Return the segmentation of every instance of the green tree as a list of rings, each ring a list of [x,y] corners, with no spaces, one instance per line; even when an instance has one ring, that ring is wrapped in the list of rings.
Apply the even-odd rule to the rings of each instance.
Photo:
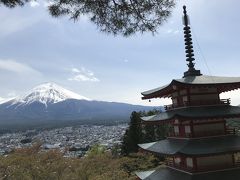
[[[144,136],[143,141],[145,143],[152,142],[156,140],[155,130],[155,126],[151,124],[146,124],[148,125],[144,125],[143,128],[144,135],[142,136]]]
[[[98,155],[100,156],[104,154],[106,150],[106,148],[102,145],[97,144],[93,146],[92,146],[88,152],[87,155],[90,157]]]
[[[64,15],[68,16],[72,19],[77,20],[84,16],[88,16],[90,21],[97,25],[100,30],[101,31],[114,34],[121,34],[127,36],[139,32],[143,33],[144,32],[149,31],[154,33],[161,24],[170,16],[172,8],[175,6],[175,0],[53,0],[51,5],[49,7],[50,14],[55,17],[63,16]],[[17,6],[21,6],[30,1],[31,0],[0,0],[0,5],[2,4],[8,7],[12,8]]]
[[[138,152],[139,146],[138,148],[138,144],[142,143],[146,143],[160,140],[166,138],[167,134],[169,130],[169,126],[164,124],[155,125],[153,124],[142,124],[141,119],[140,117],[144,116],[148,116],[155,115],[161,113],[161,111],[156,109],[147,112],[143,111],[137,112],[134,111],[131,115],[129,127],[126,131],[124,135],[121,150],[121,154],[126,155],[130,153]]]
[[[165,138],[168,132],[168,126],[164,124],[157,125],[153,124],[147,124],[143,126],[143,132],[144,136],[143,141],[144,142],[146,143],[160,140]],[[161,113],[161,110],[160,110],[155,109],[150,111],[142,113],[142,116],[150,116],[155,115]]]
[[[129,127],[126,131],[124,135],[123,140],[121,151],[122,154],[124,155],[128,155],[129,153],[133,153],[138,151],[138,144],[142,142],[142,129],[141,124],[140,113],[138,113],[135,111],[133,111],[130,118],[130,122]]]
[[[155,125],[155,141],[162,140],[160,139],[165,139],[169,131],[169,127],[170,129],[169,125],[165,124],[158,124],[160,125]]]

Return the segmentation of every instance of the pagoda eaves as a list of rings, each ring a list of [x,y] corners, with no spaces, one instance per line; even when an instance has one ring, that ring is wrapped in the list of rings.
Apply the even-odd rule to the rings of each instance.
[[[172,138],[168,138],[164,140],[150,143],[140,144],[139,147],[147,151],[152,152],[163,155],[179,155],[177,154],[188,155],[198,156],[207,155],[213,155],[225,153],[226,151],[233,152],[237,152],[239,151],[240,143],[240,137],[235,135],[230,135],[228,136],[215,137],[205,138],[190,139]]]
[[[221,106],[201,106],[191,107],[181,108],[175,109],[171,111],[167,111],[160,113],[156,115],[141,117],[143,123],[167,123],[170,121],[174,121],[176,118],[181,119],[187,120],[188,119],[197,118],[199,121],[208,119],[225,118],[239,118],[240,116],[240,107],[238,106],[223,105]]]
[[[172,94],[180,89],[189,88],[202,88],[209,87],[216,88],[218,93],[226,92],[240,88],[240,77],[230,77],[212,76],[202,75],[200,76],[188,76],[184,78],[178,79],[173,79],[171,83],[167,85],[161,87],[146,91],[141,93],[143,95],[142,99],[160,98],[163,97],[171,97]]]
[[[195,174],[190,173],[186,173],[182,171],[177,171],[177,170],[166,167],[163,167],[156,170],[143,172],[138,172],[136,173],[139,178],[143,180],[160,180],[158,179],[167,180],[236,180],[240,179],[240,176],[239,169],[230,169],[223,171],[210,171],[203,173],[203,172]]]

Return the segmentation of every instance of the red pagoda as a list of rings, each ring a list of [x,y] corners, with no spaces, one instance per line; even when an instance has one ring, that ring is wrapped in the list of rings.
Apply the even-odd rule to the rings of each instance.
[[[235,130],[229,128],[226,124],[226,120],[240,117],[240,107],[230,105],[230,99],[220,99],[220,93],[226,92],[240,88],[240,77],[222,77],[202,75],[200,71],[195,69],[193,48],[188,16],[184,5],[184,14],[183,18],[184,26],[186,57],[186,61],[188,61],[188,69],[184,74],[183,79],[174,79],[167,85],[141,93],[143,94],[142,99],[163,98],[172,98],[172,105],[165,105],[165,112],[152,116],[142,117],[142,124],[157,124],[166,123],[171,126],[171,131],[166,139],[161,141],[143,144],[139,144],[140,148],[145,151],[161,155],[166,157],[166,166],[157,169],[152,171],[138,172],[136,173],[139,179],[150,180],[240,180],[240,137],[236,135]]]

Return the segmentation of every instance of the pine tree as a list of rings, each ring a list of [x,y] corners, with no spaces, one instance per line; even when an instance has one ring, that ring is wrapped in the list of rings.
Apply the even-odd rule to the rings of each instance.
[[[156,141],[158,140],[158,134],[157,136],[158,130],[158,126],[151,124],[147,124],[143,126],[143,130],[144,134],[143,142],[146,143]],[[146,113],[142,114],[142,116],[150,116],[155,115],[161,113],[161,111],[156,109],[149,111]]]
[[[111,33],[115,35],[120,34],[126,36],[133,34],[137,32],[143,33],[144,32],[156,32],[158,27],[164,23],[168,18],[170,16],[176,0],[152,0],[150,1],[144,0],[103,0],[54,0],[49,5],[49,11],[52,16],[57,17],[63,16],[67,16],[74,20],[81,20],[82,17],[89,17],[89,21],[93,22],[102,32]],[[22,6],[29,2],[29,0],[0,0],[0,6],[3,5],[7,7],[13,8],[17,6]]]
[[[139,146],[138,148],[138,144],[142,143],[146,143],[160,140],[165,138],[168,132],[169,127],[168,126],[163,124],[159,125],[153,125],[149,124],[143,125],[141,123],[141,116],[149,116],[161,113],[161,111],[157,110],[152,110],[147,112],[143,111],[137,112],[132,112],[130,120],[129,128],[126,131],[124,135],[122,144],[121,149],[121,154],[123,155],[127,155],[130,153],[138,152]]]
[[[144,135],[143,142],[146,143],[155,141],[156,137],[155,133],[155,129],[154,125],[150,124],[145,125],[142,127],[144,127],[143,130],[144,134],[143,137]]]
[[[123,138],[122,149],[121,147],[122,151],[121,153],[124,155],[128,155],[130,153],[138,152],[138,144],[142,142],[142,131],[140,115],[142,113],[138,113],[135,111],[133,111],[131,115],[129,127],[126,131],[124,136]]]
[[[155,125],[155,141],[161,140],[166,138],[167,135],[169,131],[169,126],[165,124],[158,124],[160,125]]]

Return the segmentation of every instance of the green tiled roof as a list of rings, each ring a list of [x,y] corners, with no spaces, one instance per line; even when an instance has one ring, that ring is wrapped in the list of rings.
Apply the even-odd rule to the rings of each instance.
[[[136,173],[136,174],[140,179],[145,180],[239,180],[240,178],[240,169],[232,169],[228,170],[211,172],[195,174],[190,174],[180,171],[166,167],[164,168],[160,168],[154,171],[139,172]]]
[[[140,94],[144,95],[148,95],[162,90],[168,87],[171,83],[170,84],[156,88],[152,89],[148,91],[143,92]]]
[[[164,86],[147,91],[140,93],[144,96],[148,96],[152,94],[160,92],[170,88],[171,89],[172,89],[171,86],[172,84],[177,83],[189,85],[218,85],[239,84],[240,82],[240,77],[229,77],[211,76],[202,75],[200,76],[188,76],[184,78],[180,79],[173,79],[171,83]],[[231,87],[231,89],[235,89],[237,87]]]
[[[181,83],[190,84],[221,84],[236,83],[240,83],[240,77],[230,77],[214,76],[209,76],[203,75],[201,76],[190,76],[180,79],[175,79],[175,81],[177,81]]]
[[[174,80],[181,83],[190,84],[223,84],[236,83],[240,83],[240,77],[227,77],[215,76],[211,76],[204,75],[200,76],[190,76],[180,79],[176,79]]]
[[[150,171],[138,172],[136,172],[136,174],[140,179],[146,179],[152,175],[152,174],[156,172],[156,170],[154,170]]]
[[[139,144],[139,147],[145,150],[160,154],[167,155],[183,154],[190,155],[200,155],[215,154],[234,151],[239,151],[240,149],[240,137],[235,135],[230,135],[228,136],[224,136],[208,138],[194,139],[181,139],[169,138],[164,140],[151,143],[141,144]]]
[[[160,168],[154,171],[151,171],[151,174],[150,171],[140,172],[136,172],[136,174],[140,179],[145,180],[192,180],[190,175],[189,174],[174,170],[171,169],[167,167],[163,168]]]
[[[141,117],[141,119],[145,122],[152,122],[169,120],[173,119],[178,116],[178,117],[193,118],[205,118],[226,117],[224,118],[231,117],[240,116],[240,107],[238,106],[220,105],[218,106],[209,106],[189,107],[185,107],[176,109],[169,111],[163,112],[157,115],[151,116]]]

